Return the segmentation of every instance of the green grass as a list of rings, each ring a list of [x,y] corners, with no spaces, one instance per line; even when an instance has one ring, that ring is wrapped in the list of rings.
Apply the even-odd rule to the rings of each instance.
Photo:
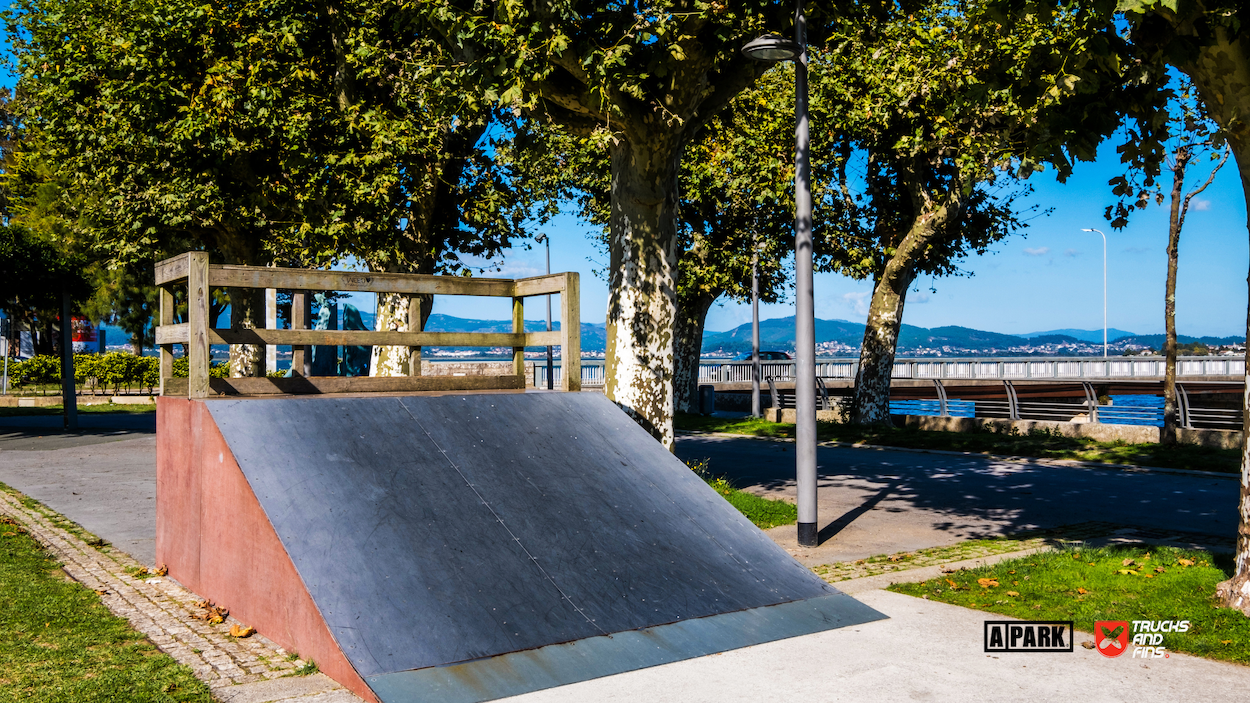
[[[794,524],[797,520],[797,506],[782,500],[764,498],[736,488],[726,477],[712,474],[709,467],[709,459],[687,460],[687,465],[711,487],[761,530],[784,525]]]
[[[67,578],[54,559],[17,525],[0,517],[0,571],[0,699],[44,702],[191,701],[208,703],[212,699],[207,686],[195,678],[190,670],[159,651],[145,636],[132,629],[126,621],[110,614],[96,593]]]
[[[1087,438],[1068,437],[1048,432],[947,432],[873,426],[865,427],[820,421],[817,434],[820,440],[908,448],[959,451],[978,453],[1061,459],[1235,473],[1240,473],[1240,458],[1237,450],[1185,445],[1166,446],[1152,443],[1100,442]],[[675,419],[676,430],[720,432],[755,436],[793,438],[795,425],[752,418],[730,419],[678,414]]]
[[[118,404],[98,404],[96,405],[78,405],[76,410],[80,413],[93,414],[132,414],[155,413],[155,404],[128,405]],[[0,407],[0,417],[39,416],[58,416],[63,414],[63,406],[58,405],[39,407]]]
[[[1166,547],[1126,546],[1101,548],[1070,548],[1048,551],[976,569],[956,572],[923,582],[891,585],[891,591],[1029,620],[1073,620],[1077,631],[1092,633],[1095,620],[1129,621],[1138,620],[1189,620],[1191,629],[1184,633],[1165,633],[1162,645],[1169,650],[1240,663],[1250,663],[1250,618],[1235,610],[1217,607],[1214,597],[1216,584],[1232,575],[1232,556]],[[1093,638],[1077,636],[1077,643]]]

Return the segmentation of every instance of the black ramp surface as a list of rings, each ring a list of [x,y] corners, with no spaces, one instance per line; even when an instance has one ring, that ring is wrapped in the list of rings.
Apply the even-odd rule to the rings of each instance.
[[[336,639],[359,674],[366,677],[471,660],[620,632],[839,593],[792,559],[601,394],[538,394],[214,400],[206,404]]]

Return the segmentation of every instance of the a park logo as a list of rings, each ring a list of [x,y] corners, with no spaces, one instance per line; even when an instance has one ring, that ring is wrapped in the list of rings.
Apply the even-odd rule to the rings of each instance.
[[[1016,621],[985,621],[984,640],[984,651],[988,653],[1017,652],[1073,652],[1072,630],[1073,626],[1072,621]]]
[[[1128,647],[1129,635],[1128,621],[1096,621],[1094,627],[1096,649],[1103,655],[1107,657],[1117,657],[1125,653]]]

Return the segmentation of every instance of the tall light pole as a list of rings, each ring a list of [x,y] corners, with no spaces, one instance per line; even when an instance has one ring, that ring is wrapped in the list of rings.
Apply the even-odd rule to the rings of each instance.
[[[1104,360],[1108,358],[1107,293],[1107,244],[1106,235],[1100,230],[1092,228],[1082,228],[1086,232],[1096,232],[1100,234],[1103,240],[1103,284],[1104,330]]]
[[[546,373],[547,379],[547,386],[548,390],[554,390],[553,355],[553,347],[549,345],[546,347],[547,363]],[[550,276],[550,249],[549,236],[544,233],[538,235],[535,239],[536,242],[543,242],[546,246],[546,274]],[[547,294],[547,331],[552,332],[552,305],[551,294]]]
[[[795,62],[795,97],[796,107],[795,194],[796,206],[795,229],[796,286],[796,469],[798,524],[798,542],[800,546],[817,546],[818,537],[816,492],[817,488],[816,457],[816,401],[812,211],[810,187],[806,27],[803,1],[796,2],[793,42],[772,34],[759,37],[743,47],[743,54],[752,59],[771,62],[790,60]]]
[[[758,266],[759,246],[753,240],[752,261],[752,388],[751,413],[753,418],[758,418],[762,415],[760,399],[760,365],[759,350],[760,344],[759,321],[759,304]]]

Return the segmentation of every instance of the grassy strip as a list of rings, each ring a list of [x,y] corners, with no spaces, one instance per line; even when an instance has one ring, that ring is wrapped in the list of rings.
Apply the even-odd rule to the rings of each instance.
[[[1078,631],[1093,632],[1094,621],[1188,620],[1191,626],[1186,633],[1164,633],[1162,647],[1175,651],[1240,663],[1250,663],[1250,619],[1237,611],[1218,607],[1213,599],[1216,584],[1228,578],[1233,568],[1231,556],[1165,547],[1123,546],[1099,548],[1066,548],[1043,552],[985,567],[953,573],[923,582],[891,585],[891,591],[1030,620],[1073,620]]]
[[[1151,443],[1099,442],[1089,438],[1064,436],[1047,431],[1033,431],[1028,433],[983,431],[973,432],[947,432],[873,426],[865,427],[820,421],[817,434],[820,440],[920,449],[944,450],[1044,458],[1071,459],[1083,461],[1237,473],[1241,472],[1238,450],[1213,448],[1187,444],[1170,446]],[[708,431],[766,437],[794,437],[795,425],[752,418],[730,419],[680,414],[675,417],[676,429],[690,431]]]
[[[97,594],[70,579],[28,533],[9,518],[0,518],[0,649],[0,700],[77,702],[110,701],[211,701],[210,689],[193,675],[192,671],[161,652],[143,635],[132,629],[126,621],[110,614]]]
[[[729,480],[723,476],[717,476],[711,473],[709,467],[709,459],[687,460],[687,465],[711,487],[761,530],[779,526],[793,524],[797,521],[797,506],[782,500],[764,498],[735,488]]]
[[[139,414],[155,412],[155,404],[141,404],[135,405],[103,403],[103,404],[77,405],[77,412],[81,414]],[[38,407],[0,407],[0,417],[39,416],[59,416],[63,414],[63,406],[58,405]]]
[[[887,555],[879,555],[851,562],[841,562],[814,567],[813,571],[830,583],[897,572],[1042,547],[1048,543],[1047,538],[1039,537],[1030,539],[998,539],[970,540],[951,546],[930,548]]]

